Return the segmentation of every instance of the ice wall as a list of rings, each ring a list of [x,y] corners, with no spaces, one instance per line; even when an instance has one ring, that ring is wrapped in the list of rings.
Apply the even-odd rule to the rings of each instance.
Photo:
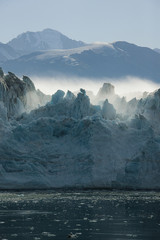
[[[57,91],[46,105],[42,106],[43,93],[37,92],[28,78],[22,81],[18,79],[15,75],[10,74],[6,76],[1,76],[0,93],[0,189],[31,189],[77,187],[93,188],[97,187],[102,188],[160,189],[160,137],[159,133],[160,107],[160,90],[150,94],[146,95],[140,100],[134,99],[129,102],[114,93],[114,88],[109,83],[104,85],[95,98],[95,102],[99,105],[92,105],[84,89],[81,89],[77,96],[70,92],[66,94],[61,91]],[[33,110],[27,113],[29,105]],[[35,99],[36,105],[30,100]]]

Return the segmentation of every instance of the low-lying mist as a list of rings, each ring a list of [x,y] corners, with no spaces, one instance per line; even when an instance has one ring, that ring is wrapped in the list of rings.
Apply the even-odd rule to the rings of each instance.
[[[43,77],[43,78],[32,77],[31,79],[32,79],[37,89],[40,89],[43,93],[51,95],[55,93],[58,89],[60,89],[66,92],[68,90],[75,92],[79,91],[80,88],[84,88],[85,90],[92,91],[95,96],[104,83],[110,83],[115,86],[115,93],[122,97],[123,96],[125,96],[127,100],[129,100],[135,97],[137,98],[141,98],[144,91],[145,92],[152,92],[159,88],[160,88],[160,84],[156,83],[153,82],[147,79],[143,79],[131,77],[129,77],[118,79],[112,79],[106,78],[100,79],[96,79],[78,78],[67,78],[63,77],[59,78],[47,78]]]

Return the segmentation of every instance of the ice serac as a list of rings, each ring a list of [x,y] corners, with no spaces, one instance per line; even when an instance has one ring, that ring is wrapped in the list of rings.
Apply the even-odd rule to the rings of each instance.
[[[109,103],[107,99],[106,99],[103,104],[102,111],[102,116],[106,119],[112,120],[116,118],[116,111],[113,106],[113,105]]]
[[[115,89],[113,85],[109,83],[104,83],[102,87],[99,90],[97,94],[95,99],[95,103],[97,103],[101,105],[103,105],[103,102],[106,100],[110,101],[108,102],[115,105],[116,107],[116,103],[119,102],[120,102],[121,99],[120,99],[118,95],[115,94]]]
[[[77,119],[81,119],[85,117],[90,115],[90,102],[89,98],[86,94],[86,91],[84,89],[80,89],[80,93],[78,93],[76,100],[75,100],[73,105],[72,112],[73,117]]]
[[[3,78],[4,77],[4,73],[1,67],[0,68],[0,77]]]
[[[62,101],[63,98],[65,94],[65,92],[61,90],[59,90],[54,94],[52,95],[51,104],[56,104]]]
[[[98,104],[102,106],[103,117],[104,116],[108,118],[106,119],[109,119],[111,117],[112,121],[115,117],[116,113],[119,114],[123,114],[128,112],[126,108],[128,107],[128,104],[126,104],[126,100],[125,97],[120,98],[115,92],[115,88],[112,84],[108,83],[104,83],[102,87],[99,90],[97,94],[95,99],[91,100],[96,104]],[[110,117],[109,116],[109,110],[110,112]],[[106,110],[107,112],[107,117],[106,115]],[[131,112],[134,112],[135,108],[134,110]],[[131,113],[130,114],[131,116]]]
[[[4,100],[0,104],[0,189],[39,189],[75,187],[86,188],[115,188],[148,189],[160,189],[160,150],[159,123],[160,90],[150,94],[145,95],[143,99],[127,102],[124,98],[119,97],[120,105],[124,104],[125,108],[121,113],[117,113],[117,107],[107,99],[106,93],[100,106],[92,105],[84,89],[81,89],[77,96],[70,92],[65,95],[63,91],[58,91],[50,98],[50,102],[45,105],[35,109],[28,113],[24,113],[18,117],[13,116],[8,121],[8,109]],[[13,89],[22,103],[24,97],[22,93],[26,93],[26,88],[34,91],[34,87],[28,78],[24,81],[20,80],[13,74],[1,78],[1,90],[7,91],[7,96],[13,96]],[[12,79],[12,88],[8,87],[6,79]],[[114,89],[109,87],[111,95],[115,96]],[[10,101],[10,108],[14,106],[14,101]],[[128,108],[133,108],[130,115],[128,113]],[[112,85],[105,84],[107,87]]]
[[[20,80],[14,73],[8,72],[8,74],[4,76],[3,70],[1,68],[0,75],[0,100],[4,106],[7,110],[7,114],[8,118],[11,118],[19,116],[22,112],[30,111],[35,108],[46,103],[50,99],[48,96],[44,97],[45,96],[42,92],[40,96],[40,91],[36,91],[35,87],[33,83],[27,76],[23,76],[23,80]],[[42,97],[41,95],[43,95],[43,99]]]
[[[105,100],[107,97],[107,99],[112,98],[115,94],[115,90],[113,85],[109,83],[104,83],[102,87],[98,92],[97,97],[99,100]]]
[[[66,95],[65,98],[66,99],[70,101],[70,100],[74,100],[75,99],[75,95],[70,91],[68,90]]]

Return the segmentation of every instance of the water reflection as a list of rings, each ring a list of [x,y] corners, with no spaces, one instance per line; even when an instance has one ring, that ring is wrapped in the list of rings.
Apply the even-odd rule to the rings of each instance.
[[[21,239],[25,240],[32,239],[55,239],[60,240],[67,239],[68,234],[71,232],[76,235],[77,239],[88,240],[86,239],[99,240],[139,239],[143,240],[160,239],[160,192],[134,192],[112,191],[69,191],[71,192],[63,191],[37,191],[35,192],[25,192],[21,193],[17,192],[0,192],[0,239],[17,240]]]

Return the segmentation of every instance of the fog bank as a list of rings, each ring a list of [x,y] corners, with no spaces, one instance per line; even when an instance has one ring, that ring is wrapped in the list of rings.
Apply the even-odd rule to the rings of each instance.
[[[113,84],[115,87],[115,93],[119,95],[120,96],[124,96],[129,100],[134,97],[140,98],[141,97],[143,92],[152,92],[159,88],[160,88],[160,84],[155,83],[147,79],[144,79],[129,77],[118,79],[112,79],[106,78],[94,80],[85,78],[67,78],[63,77],[59,78],[41,78],[34,77],[30,78],[32,79],[37,89],[40,89],[43,93],[52,95],[51,94],[55,93],[58,89],[65,91],[69,90],[73,92],[79,91],[80,88],[84,88],[86,90],[91,91],[96,95],[100,87],[102,87],[103,83],[107,82]]]

